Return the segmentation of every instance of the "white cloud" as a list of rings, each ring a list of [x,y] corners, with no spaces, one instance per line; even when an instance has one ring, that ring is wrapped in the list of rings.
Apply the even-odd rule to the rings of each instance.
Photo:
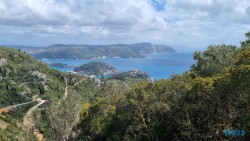
[[[126,32],[128,30],[134,30],[161,29],[165,26],[160,17],[158,17],[152,6],[145,0],[136,1],[130,0],[86,0],[82,1],[74,0],[68,0],[63,2],[52,0],[15,0],[11,1],[5,0],[0,3],[1,4],[0,11],[1,14],[0,19],[1,25],[14,26],[27,26],[34,27],[42,25],[46,25],[50,28],[60,28],[63,26],[70,26],[73,28],[78,27],[81,29],[88,29],[87,33],[91,29],[96,29],[97,26],[100,29],[114,31]],[[74,32],[85,31],[87,30],[79,30]],[[45,32],[47,29],[45,26]]]
[[[245,32],[250,31],[250,0],[242,0],[240,1],[234,0],[147,0],[0,0],[0,30],[1,34],[17,35],[25,37],[32,35],[37,41],[49,39],[48,44],[53,43],[51,37],[58,42],[68,41],[68,38],[74,38],[78,39],[77,43],[84,43],[91,40],[93,43],[101,43],[136,42],[145,41],[169,44],[185,44],[198,47],[216,43],[236,43],[243,38]]]
[[[235,0],[203,0],[205,1],[197,0],[168,0],[166,6],[168,7],[166,12],[168,13],[172,12],[179,17],[178,15],[181,15],[182,17],[187,16],[185,17],[192,16],[197,16],[197,18],[203,18],[196,15],[202,13],[208,18],[210,19],[219,20],[230,22],[234,22],[239,23],[237,22],[242,22],[250,24],[250,19],[248,18],[247,9],[250,5],[250,0],[243,0],[239,1]]]

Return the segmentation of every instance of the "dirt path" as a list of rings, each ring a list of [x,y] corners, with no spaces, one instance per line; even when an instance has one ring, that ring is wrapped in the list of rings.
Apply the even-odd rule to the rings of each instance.
[[[65,82],[66,86],[65,86],[64,99],[67,98],[68,94],[68,86],[67,79],[65,77]],[[74,86],[76,86],[80,83],[86,79],[81,79],[81,80],[75,83]]]
[[[0,110],[0,116],[1,114],[2,113],[6,113],[10,111],[12,109],[16,107],[28,104],[36,101],[36,100],[32,101],[19,104],[13,105],[8,107],[2,108]]]
[[[34,106],[30,109],[28,111],[25,115],[23,121],[23,125],[32,130],[33,134],[39,139],[37,140],[44,140],[43,136],[38,129],[34,128],[35,126],[35,124],[32,117],[32,112],[41,105],[45,103],[46,101],[47,100],[37,99],[37,101],[41,101],[36,105]]]
[[[83,79],[74,84],[75,87],[77,85],[86,79]]]
[[[65,86],[66,84],[65,88],[64,99],[67,98],[68,94],[68,89],[67,78],[65,78]]]

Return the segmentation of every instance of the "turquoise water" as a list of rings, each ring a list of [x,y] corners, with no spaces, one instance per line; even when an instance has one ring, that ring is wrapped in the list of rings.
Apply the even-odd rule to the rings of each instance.
[[[154,54],[146,55],[146,58],[134,58],[130,59],[126,58],[107,58],[103,59],[85,60],[48,60],[42,59],[41,61],[48,63],[62,63],[67,64],[70,66],[79,66],[86,63],[91,62],[104,62],[114,67],[120,72],[128,71],[134,69],[138,69],[144,72],[147,72],[152,78],[156,79],[156,80],[169,78],[172,74],[181,74],[186,71],[189,70],[190,67],[194,62],[192,53],[185,54],[183,53],[161,53],[159,54]],[[74,68],[69,68],[51,67],[53,68],[62,71],[72,71],[73,69]]]

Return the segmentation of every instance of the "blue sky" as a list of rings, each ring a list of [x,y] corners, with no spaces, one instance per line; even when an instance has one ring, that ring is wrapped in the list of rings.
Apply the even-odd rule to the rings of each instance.
[[[241,40],[244,40],[244,34],[250,31],[250,0],[204,0],[206,1],[198,0],[0,0],[0,44],[5,45],[18,45],[41,46],[46,46],[57,43],[70,44],[104,44],[123,43],[150,42],[158,44],[177,45],[178,50],[197,49],[203,49],[212,44],[234,44],[238,45]]]
[[[156,11],[164,11],[166,6],[166,1],[160,0],[152,0],[150,1],[152,5]]]

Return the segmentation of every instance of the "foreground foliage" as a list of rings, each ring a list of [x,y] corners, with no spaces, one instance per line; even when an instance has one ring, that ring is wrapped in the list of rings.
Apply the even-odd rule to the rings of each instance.
[[[128,141],[133,140],[137,141],[152,140],[215,140],[232,139],[232,137],[225,137],[223,131],[227,129],[242,129],[246,131],[250,130],[249,114],[250,110],[249,98],[250,94],[250,48],[249,41],[250,37],[247,33],[247,40],[243,42],[241,47],[229,46],[224,45],[218,46],[210,46],[207,51],[194,53],[194,57],[197,62],[192,66],[191,70],[180,76],[176,75],[168,80],[161,80],[153,83],[147,82],[142,82],[132,87],[128,90],[122,93],[110,93],[110,95],[99,96],[89,103],[84,103],[80,115],[80,124],[74,129],[78,136],[72,138],[76,140],[105,140],[112,141],[121,140]]]

